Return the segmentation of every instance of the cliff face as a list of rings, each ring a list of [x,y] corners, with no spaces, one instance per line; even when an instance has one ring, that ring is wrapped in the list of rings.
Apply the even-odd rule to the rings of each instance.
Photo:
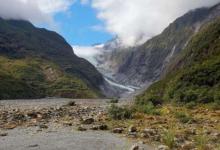
[[[30,23],[26,21],[18,20],[5,20],[0,18],[0,54],[2,59],[6,66],[8,58],[16,66],[16,60],[23,61],[23,64],[27,64],[22,67],[34,67],[29,65],[26,60],[28,57],[31,62],[31,58],[36,61],[39,68],[42,68],[42,64],[38,65],[41,61],[47,64],[49,63],[55,66],[56,70],[60,72],[69,79],[72,77],[81,83],[87,88],[97,92],[101,89],[98,88],[103,84],[103,78],[101,74],[97,71],[95,67],[85,60],[76,56],[73,52],[72,48],[61,36],[54,32],[44,29],[40,29],[35,27]],[[13,70],[10,66],[7,71],[5,67],[5,73],[7,74]],[[38,69],[36,73],[42,72],[43,70]],[[26,84],[25,80],[22,84]],[[13,77],[15,75],[11,74]],[[11,98],[16,98],[15,96]],[[25,98],[25,95],[22,97]],[[4,83],[7,84],[7,82]]]
[[[216,102],[218,105],[220,101],[220,43],[220,18],[219,18],[202,26],[198,33],[188,42],[187,46],[183,49],[181,53],[176,56],[176,58],[171,61],[168,70],[161,80],[151,85],[149,89],[142,94],[137,97],[137,102],[141,104],[146,103],[150,101],[154,103],[172,102],[189,103],[205,103]]]
[[[136,47],[132,50],[125,52],[128,54],[123,54],[123,63],[118,66],[117,72],[114,78],[121,83],[126,84],[134,85],[139,87],[146,86],[156,81],[160,78],[162,74],[166,74],[168,65],[170,61],[178,55],[186,46],[194,34],[195,35],[197,33],[202,25],[220,16],[220,4],[210,8],[202,8],[191,11],[183,16],[179,18],[171,24],[159,35],[149,40],[141,46]]]

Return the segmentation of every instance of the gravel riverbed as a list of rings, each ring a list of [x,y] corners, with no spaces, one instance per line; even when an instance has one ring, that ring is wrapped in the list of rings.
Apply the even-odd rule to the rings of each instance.
[[[70,150],[129,150],[134,144],[139,143],[139,146],[143,148],[143,150],[153,150],[153,148],[147,145],[144,145],[135,140],[128,139],[122,135],[113,134],[109,131],[94,131],[90,130],[84,131],[77,131],[77,126],[80,126],[78,119],[84,117],[93,116],[99,113],[104,113],[105,108],[109,105],[106,100],[96,99],[98,100],[91,100],[53,99],[39,99],[37,100],[14,100],[0,101],[0,109],[1,115],[0,132],[2,136],[0,136],[0,150]],[[72,101],[75,101],[77,105],[72,107],[66,107],[65,105]],[[15,119],[19,116],[23,122]],[[68,117],[70,113],[71,118]]]

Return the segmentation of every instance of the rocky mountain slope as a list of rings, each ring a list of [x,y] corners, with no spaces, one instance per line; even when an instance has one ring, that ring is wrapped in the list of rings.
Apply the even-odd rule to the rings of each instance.
[[[145,92],[141,95],[137,97],[137,103],[146,103],[151,100],[154,104],[173,101],[171,102],[192,103],[207,103],[214,102],[219,104],[220,100],[220,43],[220,17],[214,21],[206,24],[202,26],[198,33],[189,41],[187,45],[177,57],[170,62],[169,68],[165,76],[159,81],[154,84]]]
[[[182,49],[184,49],[194,34],[195,35],[197,33],[202,25],[214,19],[220,15],[220,4],[210,8],[202,8],[191,11],[176,20],[167,27],[161,34],[157,36],[152,38],[142,45],[123,51],[120,50],[114,54],[113,54],[112,58],[113,62],[116,60],[123,60],[116,68],[115,76],[115,80],[123,84],[127,84],[139,87],[147,86],[156,81],[160,78],[162,74],[166,73],[167,67],[166,67],[172,59],[176,57],[180,53]]]
[[[34,27],[32,24],[26,21],[18,20],[8,20],[0,19],[0,58],[1,64],[0,66],[1,70],[0,99],[21,98],[30,98],[50,96],[60,96],[77,98],[82,97],[95,97],[99,95],[100,87],[103,83],[103,76],[97,71],[95,67],[85,60],[76,56],[73,52],[72,47],[60,36],[57,33]]]

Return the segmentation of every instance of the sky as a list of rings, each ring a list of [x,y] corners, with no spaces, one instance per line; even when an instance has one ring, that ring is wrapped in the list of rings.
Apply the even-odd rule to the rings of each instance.
[[[60,34],[72,45],[83,46],[87,47],[94,44],[103,43],[117,36],[124,46],[133,46],[137,44],[141,44],[150,38],[160,33],[166,27],[178,17],[179,17],[190,10],[200,7],[208,7],[220,2],[220,0],[6,0],[0,0],[0,17],[7,19],[22,19],[30,21],[39,27],[44,27],[51,30],[54,30]]]

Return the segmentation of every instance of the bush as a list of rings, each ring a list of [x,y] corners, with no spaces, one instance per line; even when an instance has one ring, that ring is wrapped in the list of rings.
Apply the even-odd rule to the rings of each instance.
[[[165,131],[162,137],[163,143],[171,149],[174,148],[175,144],[175,135],[174,131],[170,130],[166,130],[168,131]]]
[[[208,145],[208,141],[209,141],[208,137],[207,137],[203,135],[198,135],[198,137],[197,135],[195,139],[196,147],[197,149],[200,150],[205,150],[209,149],[207,145]]]
[[[186,106],[188,109],[192,109],[193,108],[197,105],[196,102],[192,101],[192,102],[186,104]]]
[[[184,112],[175,112],[175,116],[180,122],[185,123],[190,123],[193,119],[193,118]]]
[[[155,106],[150,102],[148,104],[140,105],[136,105],[135,109],[137,112],[141,112],[146,114],[155,115],[160,115],[161,114],[159,110],[157,110]]]
[[[128,119],[132,119],[132,115],[134,112],[131,108],[127,107],[120,107],[113,104],[112,104],[108,110],[108,114],[112,119],[119,120]]]
[[[109,102],[112,103],[118,103],[120,101],[116,98],[111,99]]]

